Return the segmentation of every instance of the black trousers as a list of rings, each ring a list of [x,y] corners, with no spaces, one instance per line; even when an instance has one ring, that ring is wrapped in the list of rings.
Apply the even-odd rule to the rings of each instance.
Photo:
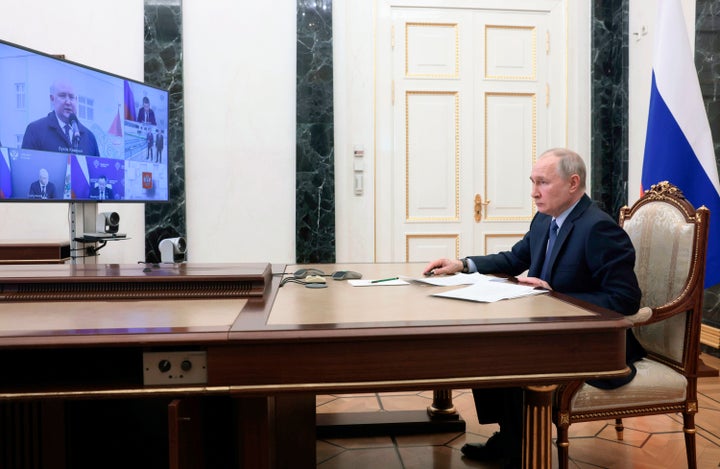
[[[481,424],[498,423],[504,439],[511,448],[512,453],[521,454],[523,423],[523,389],[518,387],[510,388],[481,388],[472,390],[478,419]]]

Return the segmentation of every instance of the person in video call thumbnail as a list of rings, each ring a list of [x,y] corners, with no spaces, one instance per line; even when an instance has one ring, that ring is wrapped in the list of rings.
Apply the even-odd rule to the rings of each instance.
[[[154,139],[152,129],[148,129],[146,136],[147,147],[146,160],[153,160],[154,157],[153,154]]]
[[[38,180],[31,183],[29,190],[29,198],[42,199],[54,199],[56,196],[55,189],[55,185],[49,181],[49,172],[43,168],[39,170]]]
[[[97,178],[95,187],[91,190],[90,197],[91,199],[104,200],[113,200],[113,193],[111,188],[107,186],[107,176],[102,175]]]
[[[78,98],[71,83],[64,80],[56,80],[50,87],[50,99],[52,111],[46,116],[30,123],[26,128],[22,143],[22,148],[28,149],[95,156],[100,156],[99,148],[94,134],[77,119],[77,108]]]
[[[164,146],[164,139],[162,130],[156,130],[157,134],[155,138],[156,151],[155,158],[155,162],[160,163],[162,162],[162,153]]]
[[[150,107],[149,97],[143,97],[143,106],[138,112],[137,120],[138,122],[152,125],[156,125],[156,121],[155,117],[154,112]]]

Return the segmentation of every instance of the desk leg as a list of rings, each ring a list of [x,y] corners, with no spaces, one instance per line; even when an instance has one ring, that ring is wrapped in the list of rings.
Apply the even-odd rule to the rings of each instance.
[[[266,397],[245,397],[237,399],[237,419],[239,431],[239,458],[242,468],[263,469],[316,469],[315,394],[288,394]]]
[[[523,469],[550,469],[552,456],[551,419],[552,401],[553,393],[558,385],[549,385],[545,386],[529,386],[524,389],[524,423],[523,446]]]
[[[432,419],[449,419],[456,420],[460,417],[454,406],[452,399],[452,390],[448,389],[436,390],[433,393],[433,401],[431,406],[427,409],[429,414]]]

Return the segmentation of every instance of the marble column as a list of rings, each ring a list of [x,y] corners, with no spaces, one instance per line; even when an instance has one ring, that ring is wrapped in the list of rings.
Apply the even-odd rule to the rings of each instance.
[[[332,0],[297,0],[297,80],[296,155],[296,259],[298,263],[335,262],[334,152],[332,30]]]
[[[144,0],[144,42],[145,46],[144,79],[145,83],[169,90],[168,171],[170,203],[145,203],[146,242],[146,262],[160,262],[158,244],[162,239],[186,235],[185,194],[184,129],[183,104],[182,35],[182,7],[181,0]]]
[[[628,110],[629,106],[628,93],[629,58],[628,49],[628,20],[629,0],[593,1],[592,34],[592,93],[591,120],[594,131],[591,137],[591,164],[590,173],[592,190],[591,197],[607,212],[617,219],[621,207],[627,204],[628,158]]]

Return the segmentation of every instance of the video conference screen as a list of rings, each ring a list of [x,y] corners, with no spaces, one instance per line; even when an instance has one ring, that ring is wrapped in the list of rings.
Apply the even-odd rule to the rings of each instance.
[[[104,201],[121,202],[168,202],[168,95],[167,91],[0,40],[0,201],[47,202]]]

